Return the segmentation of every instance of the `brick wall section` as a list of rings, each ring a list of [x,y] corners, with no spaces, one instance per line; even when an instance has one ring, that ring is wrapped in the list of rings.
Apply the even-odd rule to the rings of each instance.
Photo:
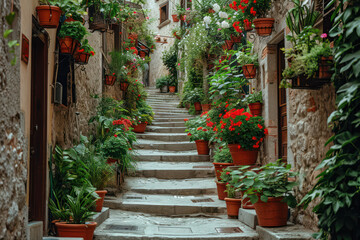
[[[0,34],[1,38],[0,43],[0,135],[0,187],[1,191],[0,198],[0,239],[5,239],[9,240],[16,239],[26,239],[27,208],[26,205],[26,189],[27,169],[26,158],[27,152],[26,143],[24,139],[24,118],[20,110],[20,75],[19,58],[15,66],[9,65],[12,58],[7,45],[8,40],[2,38],[4,32],[9,26],[5,22],[3,17],[10,13],[12,0],[4,0],[0,2]],[[20,39],[20,18],[19,14],[20,10],[19,0],[13,0],[14,10],[16,14],[16,18],[11,28],[14,30],[9,39],[10,40]],[[16,55],[19,56],[19,48],[16,48]]]

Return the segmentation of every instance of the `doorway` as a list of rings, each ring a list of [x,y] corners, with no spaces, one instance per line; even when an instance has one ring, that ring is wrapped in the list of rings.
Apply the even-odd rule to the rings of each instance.
[[[45,30],[41,29],[33,20],[32,48],[31,61],[32,66],[31,69],[31,105],[30,140],[30,153],[29,176],[29,221],[42,221],[45,229],[47,207],[46,203],[47,165],[47,109],[48,79],[47,75],[48,61],[48,37]]]
[[[284,70],[286,66],[285,65],[285,57],[284,52],[280,49],[285,47],[284,46],[284,40],[282,40],[277,46],[277,75],[278,97],[278,137],[279,154],[278,157],[279,158],[283,160],[283,162],[287,162],[287,147],[288,143],[287,132],[287,110],[286,89],[284,88],[279,88],[282,78],[282,73]]]

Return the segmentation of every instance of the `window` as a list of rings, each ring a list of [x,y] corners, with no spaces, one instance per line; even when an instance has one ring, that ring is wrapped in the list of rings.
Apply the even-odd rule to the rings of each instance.
[[[169,15],[169,2],[166,2],[160,5],[160,24],[164,23],[167,19],[168,21]]]

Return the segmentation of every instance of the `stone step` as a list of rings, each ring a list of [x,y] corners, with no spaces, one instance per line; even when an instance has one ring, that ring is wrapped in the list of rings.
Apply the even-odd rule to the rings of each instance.
[[[168,127],[185,127],[185,121],[180,121],[176,122],[153,122],[152,126],[153,124],[153,126]]]
[[[167,240],[171,239],[182,240],[258,240],[258,235],[254,230],[249,228],[236,220],[232,219],[227,219],[227,216],[223,214],[211,219],[205,215],[204,217],[200,216],[192,216],[175,218],[171,217],[156,216],[149,214],[135,212],[131,212],[119,210],[111,210],[111,218],[106,221],[101,225],[96,228],[94,235],[94,240]]]
[[[157,114],[171,113],[176,114],[174,113],[184,114],[188,114],[188,111],[180,109],[174,108],[170,109],[172,108],[168,109],[155,109],[153,108],[154,113]]]
[[[136,158],[140,161],[149,161],[156,162],[154,161],[169,162],[209,162],[210,160],[210,156],[208,155],[198,155],[197,151],[196,150],[192,151],[170,151],[148,150],[142,150],[138,149],[140,150],[135,150],[137,154]]]
[[[170,127],[172,128],[166,127],[152,126],[148,126],[146,129],[147,132],[151,132],[164,133],[184,133],[186,129],[186,127]]]
[[[185,118],[181,117],[168,118],[166,117],[156,117],[155,121],[152,123],[161,122],[173,122],[184,121]],[[195,117],[193,116],[189,116],[191,117],[187,117],[187,119],[191,119]]]
[[[187,133],[153,133],[147,132],[143,134],[137,134],[137,139],[156,140],[172,142],[177,141],[189,141],[189,136],[188,138]],[[163,126],[161,124],[161,123],[157,123],[156,125],[154,123],[153,126]]]
[[[170,142],[154,140],[140,139],[138,139],[134,146],[135,149],[145,149],[158,150],[177,151],[183,151],[196,150],[196,146],[195,144],[188,141],[184,142]]]
[[[201,213],[226,213],[226,206],[225,202],[218,199],[217,195],[186,196],[170,195],[145,195],[131,192],[127,192],[119,197],[107,197],[104,202],[104,206],[114,209],[119,209],[128,211],[139,212],[154,214],[165,216],[183,215]]]
[[[187,111],[187,109],[178,107],[176,106],[177,107],[171,106],[162,106],[156,105],[152,107],[153,109],[162,110],[169,110],[174,109]]]
[[[143,194],[160,194],[183,195],[191,195],[212,194],[217,194],[216,186],[214,182],[214,178],[199,178],[180,180],[165,180],[153,178],[141,178],[127,177],[125,181],[124,188],[130,191]]]
[[[138,161],[136,169],[136,177],[152,177],[162,179],[177,179],[198,178],[205,178],[214,176],[214,169],[212,163],[208,162],[158,162],[142,161]]]
[[[291,223],[289,223],[289,221],[287,226],[279,227],[262,227],[258,226],[257,225],[256,230],[259,235],[259,239],[264,240],[306,240],[313,239],[312,234],[316,233],[299,225],[295,225]]]

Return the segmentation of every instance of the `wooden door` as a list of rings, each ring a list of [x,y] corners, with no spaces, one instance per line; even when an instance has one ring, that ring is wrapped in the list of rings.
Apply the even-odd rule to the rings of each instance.
[[[278,158],[280,158],[285,162],[287,162],[287,147],[288,143],[287,132],[287,110],[286,89],[284,88],[279,88],[278,93],[278,135],[278,139],[279,153]],[[278,85],[279,86],[282,79],[282,72],[284,71],[285,67],[285,56],[281,48],[284,48],[284,41],[283,41],[278,44],[277,49],[277,69],[278,77],[277,75]]]
[[[31,63],[32,61],[31,90],[31,101],[30,146],[29,188],[29,221],[43,221],[45,230],[46,207],[47,159],[47,85],[48,81],[47,78],[48,56],[47,36],[33,29],[32,48]]]

